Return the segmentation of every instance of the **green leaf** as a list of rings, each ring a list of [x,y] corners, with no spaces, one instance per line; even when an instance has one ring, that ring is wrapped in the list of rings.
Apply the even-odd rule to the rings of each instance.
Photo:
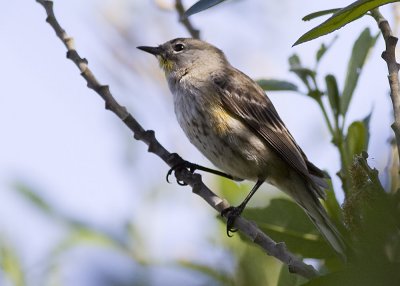
[[[302,18],[303,21],[308,21],[316,18],[319,17],[338,12],[338,11],[342,9],[339,8],[335,8],[337,9],[331,9],[319,11],[311,13],[307,15]]]
[[[366,126],[368,130],[369,132],[369,128],[370,120],[373,112],[373,108],[368,115],[362,120],[365,126]]]
[[[59,220],[59,222],[65,223],[70,226],[74,227],[77,226],[81,227],[84,226],[84,223],[60,212],[60,210],[54,207],[44,198],[39,194],[40,192],[25,184],[21,182],[14,183],[15,190],[26,199],[35,207],[40,211],[41,211],[50,218]]]
[[[216,282],[218,282],[218,285],[235,285],[233,280],[230,276],[230,275],[219,270],[213,267],[192,262],[183,260],[179,260],[178,264],[183,267],[203,274],[211,278]]]
[[[246,195],[251,189],[253,185],[246,182],[247,183],[242,183],[238,184],[238,183],[228,179],[221,177],[217,179],[217,189],[220,190],[221,196],[225,198],[233,205],[237,205],[241,203]]]
[[[334,43],[337,39],[338,38],[336,35],[328,45],[324,45],[326,44],[322,43],[319,49],[316,54],[316,59],[317,65],[319,62],[325,54]]]
[[[337,257],[333,257],[331,258],[325,259],[323,265],[322,264],[319,270],[320,273],[327,273],[340,271],[347,265],[343,264],[343,261]],[[349,237],[347,241],[349,241],[350,243],[351,239]]]
[[[351,57],[348,65],[346,78],[342,95],[341,106],[340,111],[342,115],[345,115],[347,111],[352,97],[358,81],[363,66],[366,60],[368,54],[370,50],[374,45],[377,39],[378,35],[374,37],[371,36],[369,28],[365,28],[356,41],[353,46]]]
[[[125,253],[130,254],[125,245],[118,241],[105,234],[95,230],[89,228],[83,227],[73,227],[69,235],[62,241],[58,245],[54,250],[53,255],[56,256],[68,251],[73,248],[82,245],[87,245],[98,246],[115,250]]]
[[[341,9],[324,22],[316,27],[312,29],[303,35],[295,42],[293,46],[309,41],[327,34],[332,32],[357,19],[361,17],[369,11],[380,6],[390,3],[394,2],[398,2],[398,0],[358,0],[347,6]]]
[[[326,274],[326,275],[317,277],[302,285],[305,286],[338,286],[336,285],[345,286],[353,286],[357,285],[370,286],[380,285],[391,286],[395,286],[400,285],[400,273],[399,271],[400,263],[387,263],[382,265],[378,265],[375,263],[370,263],[375,259],[367,259],[369,264],[366,266],[361,266],[357,265],[356,267],[348,265],[346,269],[336,272]]]
[[[276,285],[277,278],[282,264],[279,260],[272,256],[266,255],[265,251],[251,241],[240,234],[236,235],[232,238],[226,236],[226,222],[221,220],[220,226],[221,228],[221,236],[216,242],[219,247],[229,252],[229,261],[235,261],[235,269],[231,269],[227,274],[230,280],[233,280],[235,286],[246,286],[250,285],[259,286]],[[220,285],[228,286],[231,284],[217,284]],[[206,285],[214,285],[209,283]]]
[[[355,121],[349,126],[345,140],[347,151],[349,158],[348,157],[348,162],[352,162],[353,160],[354,155],[359,154],[363,151],[367,151],[368,147],[368,131],[363,121]]]
[[[305,257],[314,258],[324,258],[336,255],[331,248],[317,230],[303,210],[292,201],[285,199],[273,199],[268,207],[255,209],[246,209],[244,212],[244,217],[256,222],[257,224],[265,233],[278,242],[285,242],[289,250]]]
[[[400,195],[400,191],[398,191],[400,186],[400,179],[398,167],[398,161],[399,163],[398,155],[398,151],[396,141],[393,137],[390,141],[390,146],[389,163],[387,167],[388,169],[387,174],[388,172],[388,177],[387,179],[390,183],[390,189],[389,187],[390,193]],[[400,206],[400,202],[399,200],[399,204]]]
[[[327,90],[328,97],[331,108],[336,118],[340,111],[340,97],[336,79],[333,75],[330,74],[325,77],[325,79]]]
[[[18,256],[14,250],[4,239],[0,238],[0,268],[2,271],[7,277],[11,283],[10,285],[19,286],[26,285],[25,280],[25,276],[23,272],[23,268]]]
[[[310,79],[312,83],[315,79],[315,72],[308,68],[303,67],[301,63],[300,59],[297,54],[295,54],[290,57],[289,58],[290,71],[296,74],[299,78],[306,86],[309,91],[312,90],[310,81]]]
[[[236,269],[234,269],[235,279],[235,286],[257,286],[274,285],[271,280],[277,277],[279,273],[280,268],[281,264],[276,259],[272,257],[266,256],[264,251],[254,245],[254,243],[246,243],[246,246],[243,251],[238,258]]]
[[[311,79],[315,78],[315,72],[308,68],[298,67],[300,68],[291,68],[290,71],[295,73],[303,82],[308,88],[310,85],[309,79],[311,78]]]
[[[298,87],[294,84],[290,82],[282,80],[266,79],[260,79],[262,80],[257,80],[257,82],[261,87],[263,90],[268,91],[298,91]]]
[[[326,53],[327,49],[326,45],[323,43],[322,43],[316,54],[316,62],[318,63],[325,53]]]
[[[278,283],[277,286],[299,286],[307,282],[307,279],[302,277],[302,276],[292,273],[290,273],[288,267],[285,265],[284,264],[281,268],[280,274],[278,279]]]
[[[293,54],[293,55],[289,57],[288,61],[289,61],[290,68],[297,68],[302,66],[301,61],[298,55],[297,54]]]
[[[24,197],[31,203],[39,209],[45,213],[49,215],[54,215],[55,211],[54,210],[46,200],[39,195],[38,194],[39,192],[35,190],[31,187],[21,182],[16,182],[14,185],[15,190]]]
[[[188,17],[194,14],[198,13],[214,6],[223,2],[227,0],[200,0],[193,5],[184,13],[184,17]]]
[[[329,216],[337,227],[340,228],[341,225],[342,227],[343,221],[343,217],[342,210],[338,201],[337,201],[331,180],[329,180],[328,183],[328,188],[326,191],[326,198],[323,202],[324,205],[329,215]]]
[[[370,132],[369,127],[370,121],[372,114],[373,110],[370,111],[370,112],[362,121],[366,129],[367,134],[366,135],[366,140],[367,144],[366,149],[368,149],[370,136]]]

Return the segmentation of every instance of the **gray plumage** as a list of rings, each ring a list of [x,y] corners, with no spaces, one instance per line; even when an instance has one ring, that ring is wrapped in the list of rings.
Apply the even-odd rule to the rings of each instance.
[[[318,199],[325,199],[324,190],[327,186],[325,173],[311,163],[295,141],[262,88],[246,75],[230,65],[222,51],[206,42],[194,39],[178,38],[157,47],[138,47],[141,49],[156,55],[162,68],[165,72],[169,87],[174,97],[175,114],[180,125],[191,142],[217,167],[236,178],[261,182],[265,181],[276,186],[290,196],[304,209],[311,219],[337,252],[344,255],[345,247],[342,239]]]

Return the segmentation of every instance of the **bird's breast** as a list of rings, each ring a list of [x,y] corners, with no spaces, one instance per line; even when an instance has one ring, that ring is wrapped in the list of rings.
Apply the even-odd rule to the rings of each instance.
[[[260,138],[239,119],[235,117],[225,110],[218,100],[214,101],[204,95],[178,92],[174,94],[174,101],[176,117],[181,127],[192,144],[216,166],[222,170],[238,178],[256,180],[261,177],[268,177],[267,171],[271,162],[271,149],[266,145],[264,140]]]

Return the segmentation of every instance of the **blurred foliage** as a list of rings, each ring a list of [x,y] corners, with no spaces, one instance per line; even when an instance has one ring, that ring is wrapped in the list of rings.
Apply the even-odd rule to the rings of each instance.
[[[11,285],[18,286],[22,286],[26,285],[24,270],[19,257],[14,248],[10,243],[8,243],[4,237],[0,236],[0,275],[2,271],[4,275],[10,283]]]
[[[223,285],[229,286],[233,285],[238,286],[245,286],[249,285],[260,286],[277,285],[280,278],[280,274],[283,268],[287,269],[287,266],[282,264],[281,262],[270,256],[266,256],[264,251],[257,247],[252,243],[245,243],[237,236],[230,238],[226,236],[222,236],[222,240],[219,242],[221,247],[228,248],[236,260],[236,265],[232,273],[221,272],[220,270],[213,268],[209,266],[184,263],[190,268],[210,277],[215,277],[214,281],[216,285]],[[221,220],[220,227],[221,233],[226,233],[226,224]]]
[[[221,196],[228,199],[231,204],[238,204],[243,200],[243,196],[252,187],[252,183],[251,182],[247,182],[239,183],[223,178],[217,178],[217,188]]]
[[[290,273],[287,267],[281,267],[281,270],[279,275],[278,282],[277,286],[296,286],[305,285],[303,284],[307,281],[306,279],[302,277],[297,275],[292,275],[294,274]]]
[[[297,91],[298,89],[298,87],[294,84],[290,82],[281,80],[267,79],[261,79],[263,80],[258,80],[257,82],[264,90],[269,91]]]
[[[253,221],[260,227],[263,232],[267,233],[270,237],[276,241],[283,241],[291,251],[298,254],[303,257],[314,258],[324,258],[335,255],[334,253],[323,237],[317,231],[315,227],[301,208],[291,200],[285,199],[272,199],[267,207],[261,208],[246,209],[243,215],[247,218]]]
[[[344,116],[346,115],[350,102],[356,88],[361,71],[369,53],[370,49],[374,46],[379,35],[379,32],[376,36],[372,36],[369,29],[367,27],[360,35],[353,45],[353,47],[348,65],[344,87],[341,95],[340,106],[340,113]]]
[[[113,235],[92,225],[65,214],[53,207],[51,203],[41,196],[39,191],[22,182],[18,182],[13,185],[16,191],[46,217],[65,227],[66,233],[62,239],[55,245],[42,266],[48,269],[47,276],[42,279],[45,281],[52,281],[48,285],[65,285],[60,281],[59,272],[63,266],[63,256],[72,251],[83,246],[92,247],[113,251],[131,259],[143,267],[147,267],[150,263],[138,231],[136,231],[134,225],[129,222],[125,223],[124,228],[119,231],[124,234],[121,237]],[[0,240],[0,264],[1,268],[10,278],[12,285],[30,285],[30,283],[25,284],[24,279],[23,268],[17,255],[10,246]],[[146,281],[145,274],[141,273],[140,277],[129,283],[129,285],[147,285],[143,282]]]
[[[306,285],[399,285],[400,281],[400,274],[398,270],[400,259],[400,219],[400,197],[398,191],[394,194],[388,193],[384,190],[380,183],[377,170],[369,168],[367,161],[367,155],[364,151],[363,154],[355,156],[351,169],[352,177],[352,193],[346,197],[346,201],[344,205],[344,217],[348,228],[351,232],[352,236],[353,257],[351,262],[338,272],[333,272],[309,282]]]
[[[189,261],[178,261],[179,265],[184,268],[200,273],[210,278],[215,284],[216,285],[235,285],[235,283],[233,279],[229,274],[214,268],[201,264]]]
[[[354,156],[362,151],[367,151],[369,139],[369,119],[371,114],[367,115],[364,119],[353,123],[348,128],[347,133],[345,133],[346,121],[346,115],[368,54],[375,44],[379,34],[375,36],[371,35],[370,31],[367,27],[359,36],[356,40],[353,46],[349,61],[343,90],[340,90],[335,76],[331,74],[324,76],[326,87],[322,90],[318,85],[317,81],[319,63],[332,45],[335,40],[328,45],[322,44],[315,56],[316,60],[315,68],[304,67],[301,62],[299,56],[295,54],[289,58],[289,63],[292,71],[300,80],[303,84],[305,89],[302,93],[315,100],[322,112],[326,125],[332,136],[332,143],[336,146],[340,156],[342,166],[339,175],[342,181],[344,193],[347,193],[349,189],[349,173],[348,168]],[[327,100],[323,99],[327,96]]]
[[[248,243],[242,250],[242,252],[238,254],[238,259],[234,273],[235,275],[235,285],[241,286],[252,285],[274,285],[275,280],[278,273],[276,267],[273,267],[277,264],[271,262],[272,258],[265,258],[265,253],[263,252],[251,243]],[[281,266],[286,268],[286,265]]]

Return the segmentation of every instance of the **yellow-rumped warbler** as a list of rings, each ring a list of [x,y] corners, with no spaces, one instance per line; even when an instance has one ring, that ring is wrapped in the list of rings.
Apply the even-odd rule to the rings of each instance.
[[[345,245],[340,235],[330,220],[319,200],[325,198],[324,190],[327,186],[325,173],[309,161],[280,118],[272,103],[259,85],[246,75],[230,65],[222,51],[204,41],[188,38],[177,38],[156,47],[141,46],[137,48],[156,56],[162,69],[164,70],[169,87],[173,95],[175,112],[178,122],[191,142],[215,165],[233,178],[250,180],[258,182],[240,205],[223,211],[228,220],[228,234],[232,228],[236,217],[241,213],[252,196],[264,181],[276,186],[294,199],[305,211],[327,240],[338,253],[344,255]]]

